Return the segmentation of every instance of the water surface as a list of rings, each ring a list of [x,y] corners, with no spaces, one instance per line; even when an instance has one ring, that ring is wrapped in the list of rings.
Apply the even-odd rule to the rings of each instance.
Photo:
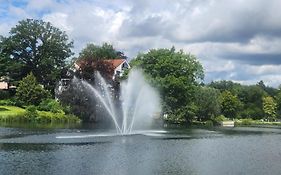
[[[212,175],[223,174],[280,174],[281,170],[281,130],[274,128],[238,128],[224,129],[220,128],[212,129],[187,129],[189,128],[164,129],[153,131],[137,132],[133,135],[121,136],[116,135],[113,131],[108,131],[99,129],[85,128],[54,129],[46,128],[45,129],[0,127],[0,175],[13,174],[66,174],[70,175],[83,174],[118,174],[122,175],[131,174],[204,174]]]

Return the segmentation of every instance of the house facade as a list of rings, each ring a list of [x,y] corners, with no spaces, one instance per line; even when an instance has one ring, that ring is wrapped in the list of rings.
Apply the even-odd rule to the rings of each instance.
[[[130,66],[127,61],[126,59],[114,59],[110,60],[105,60],[107,61],[111,63],[112,63],[112,64],[114,68],[114,73],[112,77],[112,79],[114,79],[118,76],[123,76],[125,70],[130,68]]]
[[[0,83],[0,90],[8,90],[9,88],[9,84],[7,82],[3,81],[1,82]]]
[[[114,69],[114,74],[113,72],[112,78],[113,80],[117,77],[123,76],[125,70],[130,68],[130,66],[126,59],[104,59],[106,60],[102,60],[112,65]],[[79,62],[75,62],[74,65],[74,71],[78,71],[80,68]]]

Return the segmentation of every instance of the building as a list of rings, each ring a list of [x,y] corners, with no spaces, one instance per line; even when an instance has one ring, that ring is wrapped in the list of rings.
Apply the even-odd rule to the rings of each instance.
[[[8,90],[9,88],[9,84],[7,82],[3,81],[1,82],[0,83],[0,90]]]
[[[114,68],[114,73],[112,78],[115,79],[116,76],[123,76],[123,74],[125,70],[130,68],[130,66],[127,61],[126,59],[113,59],[109,60],[104,60],[112,64]]]
[[[125,70],[130,68],[130,66],[126,59],[104,59],[106,60],[101,60],[112,65],[114,69],[114,73],[113,73],[112,77],[113,81],[115,78],[123,75]],[[74,66],[75,70],[73,71],[76,71],[80,69],[81,62],[83,62],[83,59],[80,63],[79,61],[74,63]]]

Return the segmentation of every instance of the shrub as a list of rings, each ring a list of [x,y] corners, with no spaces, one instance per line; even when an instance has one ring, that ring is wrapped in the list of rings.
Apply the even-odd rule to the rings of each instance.
[[[14,99],[6,99],[4,100],[0,100],[0,105],[7,106],[16,106],[16,103]]]
[[[19,82],[19,85],[16,91],[16,99],[19,105],[37,105],[43,100],[49,97],[50,97],[50,93],[46,90],[40,85],[38,83],[36,80],[35,76],[31,73],[28,75]]]
[[[25,117],[30,121],[35,121],[35,119],[38,115],[37,109],[36,106],[32,105],[31,105],[27,107],[26,110]]]
[[[0,90],[0,100],[6,99],[10,97],[9,91],[7,90]]]
[[[224,115],[220,115],[218,116],[217,116],[212,119],[215,124],[220,124],[221,122],[226,120],[226,117]]]
[[[38,116],[36,118],[36,122],[41,123],[76,123],[80,122],[80,119],[77,117],[73,115],[66,115],[62,113],[53,113],[44,111],[40,111]]]
[[[249,118],[245,119],[242,119],[235,122],[235,125],[237,125],[240,126],[238,125],[244,126],[248,126],[253,124],[257,124],[256,123],[253,119]]]
[[[213,127],[213,121],[209,120],[207,120],[205,124],[205,126],[209,127]]]
[[[250,106],[252,107],[249,107],[245,109],[241,112],[241,117],[244,118],[249,118],[258,119],[262,119],[264,115],[263,111],[261,111],[263,110],[255,106]]]
[[[63,113],[63,108],[59,102],[53,99],[45,99],[47,100],[43,100],[40,104],[39,103],[38,110],[45,111],[49,111],[55,113]]]

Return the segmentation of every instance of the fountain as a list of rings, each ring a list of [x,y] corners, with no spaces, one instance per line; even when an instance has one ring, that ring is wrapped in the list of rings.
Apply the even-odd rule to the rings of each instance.
[[[128,79],[125,81],[121,82],[120,89],[121,94],[120,99],[121,105],[116,105],[112,91],[112,86],[106,82],[104,78],[97,71],[95,80],[96,82],[95,87],[84,80],[81,80],[83,85],[95,98],[99,105],[101,105],[107,113],[111,118],[115,126],[117,133],[123,135],[131,134],[138,130],[149,129],[153,121],[153,116],[159,115],[161,110],[160,105],[160,99],[158,94],[156,90],[149,85],[145,80],[144,76],[140,70],[133,69],[130,72]]]

